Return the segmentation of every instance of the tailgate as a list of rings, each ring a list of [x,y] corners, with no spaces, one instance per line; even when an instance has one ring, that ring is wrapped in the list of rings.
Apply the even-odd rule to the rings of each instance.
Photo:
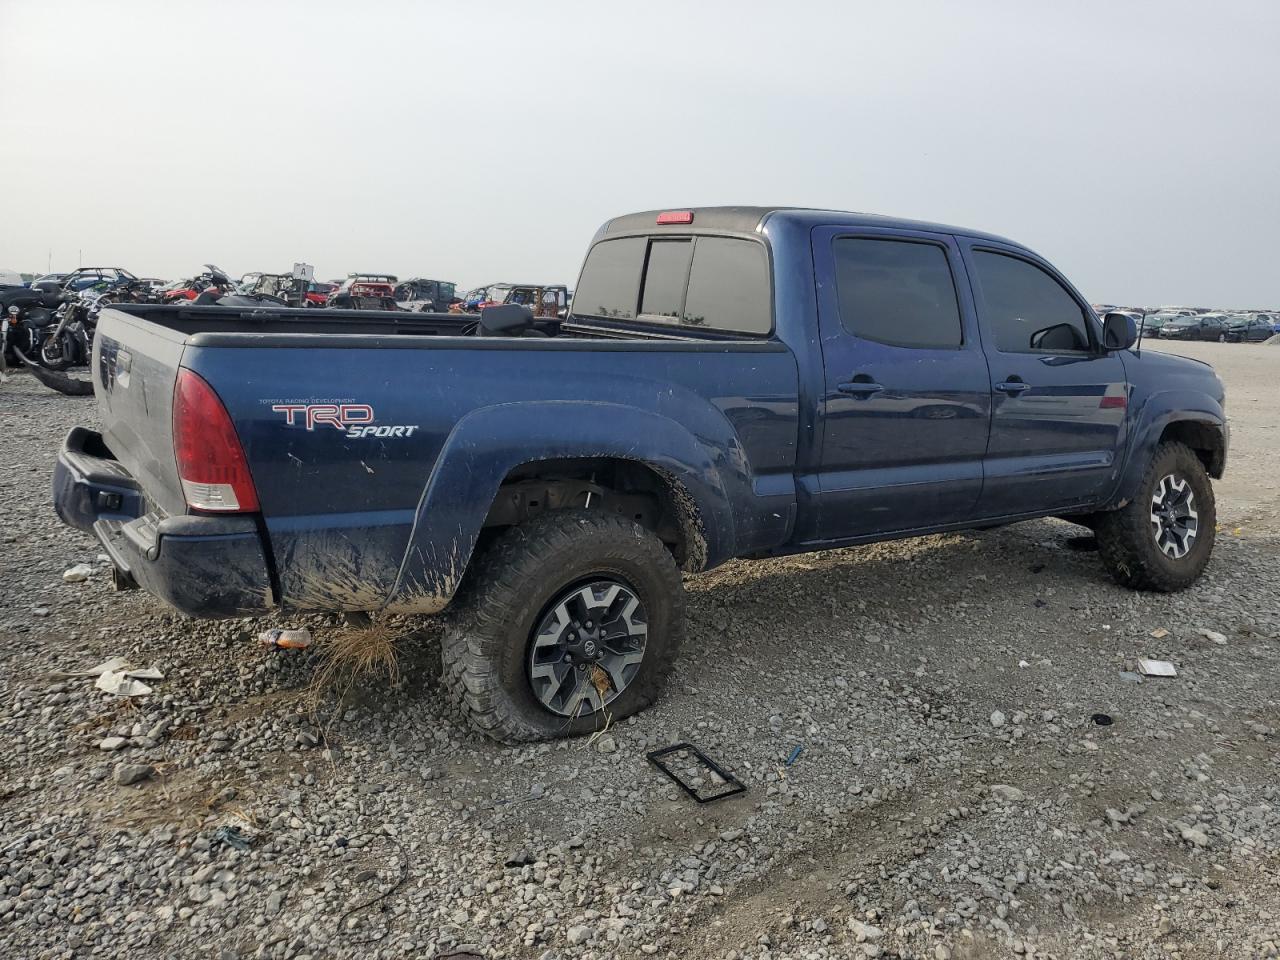
[[[172,408],[174,387],[185,341],[184,334],[108,307],[100,315],[94,344],[92,372],[106,446],[141,487],[147,498],[164,512],[173,515],[186,514],[186,506],[177,472],[172,433]]]

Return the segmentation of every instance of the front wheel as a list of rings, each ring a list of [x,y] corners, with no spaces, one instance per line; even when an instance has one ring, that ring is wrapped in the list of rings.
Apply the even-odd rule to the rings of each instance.
[[[69,344],[64,340],[50,335],[41,344],[38,353],[40,364],[49,370],[62,371],[71,366],[72,362],[70,355]]]
[[[1187,589],[1200,577],[1211,556],[1216,534],[1216,509],[1213,489],[1203,464],[1194,451],[1179,442],[1160,443],[1143,477],[1138,494],[1122,509],[1099,514],[1096,532],[1101,558],[1114,580],[1135,589],[1171,592]]]
[[[1226,342],[1227,338],[1225,334],[1220,333],[1217,338],[1218,342],[1223,343],[1221,342]]]
[[[478,561],[453,609],[442,644],[444,681],[450,696],[476,729],[502,742],[521,742],[587,734],[644,709],[658,698],[672,669],[684,628],[684,594],[681,576],[669,551],[655,535],[629,519],[599,512],[574,510],[550,512],[509,530]]]

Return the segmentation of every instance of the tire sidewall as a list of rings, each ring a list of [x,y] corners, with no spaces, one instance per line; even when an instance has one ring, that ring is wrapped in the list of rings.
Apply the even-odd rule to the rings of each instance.
[[[1216,526],[1216,508],[1211,483],[1199,460],[1188,447],[1177,445],[1161,449],[1154,458],[1138,504],[1145,518],[1149,518],[1151,503],[1157,484],[1166,476],[1171,474],[1189,483],[1194,493],[1198,525],[1196,538],[1189,552],[1182,559],[1169,558],[1156,542],[1149,519],[1144,520],[1149,561],[1164,577],[1174,580],[1190,582],[1199,576],[1208,561],[1214,545]]]
[[[605,727],[607,715],[616,721],[642,709],[658,698],[681,638],[684,622],[684,596],[679,573],[663,546],[639,525],[602,527],[584,523],[577,535],[570,535],[539,556],[538,571],[523,582],[520,598],[488,638],[498,694],[506,700],[508,711],[538,738],[585,735]],[[534,629],[552,603],[573,585],[600,579],[619,580],[633,591],[644,607],[648,626],[644,659],[630,685],[601,711],[577,719],[558,715],[545,708],[535,695],[528,674],[528,657]]]

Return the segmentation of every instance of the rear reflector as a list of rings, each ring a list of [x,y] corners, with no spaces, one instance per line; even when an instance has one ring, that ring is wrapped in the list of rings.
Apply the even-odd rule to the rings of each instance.
[[[1100,405],[1100,409],[1123,409],[1127,408],[1127,397],[1124,395],[1111,396],[1105,395],[1101,398]]]
[[[693,211],[668,211],[657,214],[656,223],[659,225],[682,224],[692,224],[694,217]]]
[[[192,510],[226,512],[254,512],[260,509],[256,491],[241,444],[230,417],[214,390],[205,380],[190,370],[180,367],[174,391],[172,421],[173,440],[178,471],[187,504]]]

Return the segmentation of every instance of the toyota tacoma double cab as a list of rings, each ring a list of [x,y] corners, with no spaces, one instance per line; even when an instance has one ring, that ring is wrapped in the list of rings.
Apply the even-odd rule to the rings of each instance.
[[[1215,542],[1214,477],[1222,476],[1229,443],[1223,384],[1207,364],[1137,348],[1134,319],[1118,312],[1101,318],[1055,268],[1025,246],[982,232],[884,217],[805,209],[732,207],[643,212],[608,221],[590,244],[567,318],[549,331],[522,305],[494,306],[481,315],[375,314],[356,326],[339,311],[117,304],[101,312],[92,367],[102,432],[75,427],[59,455],[54,483],[58,515],[101,540],[121,586],[141,586],[192,617],[245,617],[283,610],[448,615],[443,647],[446,689],[478,729],[507,742],[585,733],[650,705],[671,673],[685,628],[682,577],[742,557],[763,557],[1058,516],[1095,529],[1103,565],[1118,582],[1140,590],[1179,591],[1201,576]]]

